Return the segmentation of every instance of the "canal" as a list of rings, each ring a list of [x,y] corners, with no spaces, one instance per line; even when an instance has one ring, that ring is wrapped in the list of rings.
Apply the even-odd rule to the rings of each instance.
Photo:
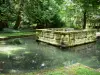
[[[37,43],[34,39],[33,37],[29,37],[25,38],[21,38],[11,39],[3,41],[0,41],[0,72],[3,73],[20,73],[33,71],[43,69],[47,69],[61,67],[68,66],[76,63],[80,63],[88,66],[94,68],[100,68],[100,39],[96,39],[98,40],[96,42],[83,45],[77,46],[70,48],[61,48],[49,45],[45,43],[39,42]]]

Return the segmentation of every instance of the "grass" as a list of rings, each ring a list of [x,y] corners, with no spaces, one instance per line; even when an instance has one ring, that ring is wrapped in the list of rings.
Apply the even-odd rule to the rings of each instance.
[[[77,64],[71,67],[67,70],[68,75],[100,75],[100,72],[96,71],[96,70],[89,67],[85,66],[81,64]]]
[[[13,32],[15,33],[11,32],[13,33],[0,33],[0,38],[7,38],[17,36],[22,36],[33,35],[36,33],[34,32]]]
[[[100,75],[100,72],[95,72],[97,71],[86,69],[88,68],[81,67],[77,69],[76,72],[77,75]]]
[[[79,64],[77,64],[70,66],[65,68],[65,67],[60,68],[56,69],[47,70],[43,70],[35,72],[28,73],[22,74],[17,74],[20,75],[100,75],[100,72],[97,71],[93,69],[83,65]],[[6,74],[9,75],[15,75],[13,74]],[[2,75],[3,75],[3,74],[2,73]]]
[[[80,66],[78,66],[74,67],[74,66],[70,68],[70,66],[68,69],[64,68],[57,69],[45,72],[41,73],[43,72],[35,74],[34,75],[100,75],[100,72],[97,72],[96,70],[89,68],[86,67],[82,65]],[[33,74],[30,74],[28,75],[32,75]]]

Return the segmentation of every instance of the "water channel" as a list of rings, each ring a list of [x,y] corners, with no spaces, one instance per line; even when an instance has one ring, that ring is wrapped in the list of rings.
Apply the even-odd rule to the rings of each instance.
[[[43,42],[38,43],[35,41],[33,37],[28,37],[24,38],[17,38],[18,41],[19,39],[21,43],[18,44],[10,42],[14,40],[15,39],[11,39],[3,41],[0,42],[0,72],[3,73],[19,73],[32,71],[36,70],[45,69],[55,68],[59,67],[68,66],[76,63],[80,63],[88,66],[94,68],[100,68],[100,39],[96,39],[98,40],[96,42],[83,45],[77,46],[70,48],[61,48],[46,44],[47,43],[41,43]]]

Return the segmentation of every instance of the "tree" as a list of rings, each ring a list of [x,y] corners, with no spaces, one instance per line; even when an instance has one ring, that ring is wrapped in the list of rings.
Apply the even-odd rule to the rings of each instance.
[[[13,28],[17,30],[20,25],[21,19],[21,14],[23,10],[24,0],[19,0],[18,4],[19,2],[19,10],[18,10],[16,22]]]
[[[27,1],[25,5],[25,9],[23,10],[25,10],[25,14],[31,23],[36,23],[38,27],[39,26],[41,27],[39,28],[50,27],[56,27],[54,26],[55,24],[57,28],[57,24],[54,23],[56,23],[53,18],[56,18],[56,19],[56,21],[60,19],[58,19],[57,19],[58,17],[59,18],[59,14],[57,17],[57,15],[59,11],[59,3],[58,5],[57,0],[36,0],[32,1],[34,0],[31,0]]]
[[[83,29],[87,28],[86,27],[86,24],[88,12],[91,12],[91,9],[97,9],[97,8],[100,4],[100,0],[74,0],[74,2],[78,4],[79,6],[80,4],[80,6],[83,11]],[[93,11],[92,10],[92,12],[93,12]]]
[[[0,0],[0,31],[4,30],[2,29],[4,28],[8,28],[8,21],[9,9],[9,1],[7,0]]]
[[[2,28],[8,27],[8,24],[11,22],[15,21],[17,17],[16,15],[18,11],[17,11],[19,6],[18,5],[16,10],[16,5],[18,4],[20,0],[17,0],[17,4],[16,1],[16,0],[0,0],[0,21],[1,25],[0,23],[1,28],[0,26],[1,30],[4,30]],[[9,27],[11,25],[10,23]],[[21,0],[21,1],[22,1],[23,0]],[[17,20],[18,20],[18,19],[17,18]]]

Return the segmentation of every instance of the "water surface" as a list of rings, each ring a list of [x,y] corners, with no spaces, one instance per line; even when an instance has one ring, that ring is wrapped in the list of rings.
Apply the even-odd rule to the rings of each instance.
[[[35,41],[33,37],[29,37],[25,38],[18,38],[19,41],[20,39],[21,45],[20,43],[16,43],[8,42],[14,40],[14,39],[7,40],[5,41],[1,41],[0,48],[0,66],[1,66],[0,68],[2,69],[1,72],[6,73],[6,72],[13,73],[18,73],[27,72],[39,69],[46,69],[60,67],[67,66],[71,65],[75,63],[80,63],[88,66],[94,68],[100,68],[100,39],[97,39],[97,42],[83,45],[70,48],[67,48],[63,49],[43,43],[42,42],[38,43]]]

